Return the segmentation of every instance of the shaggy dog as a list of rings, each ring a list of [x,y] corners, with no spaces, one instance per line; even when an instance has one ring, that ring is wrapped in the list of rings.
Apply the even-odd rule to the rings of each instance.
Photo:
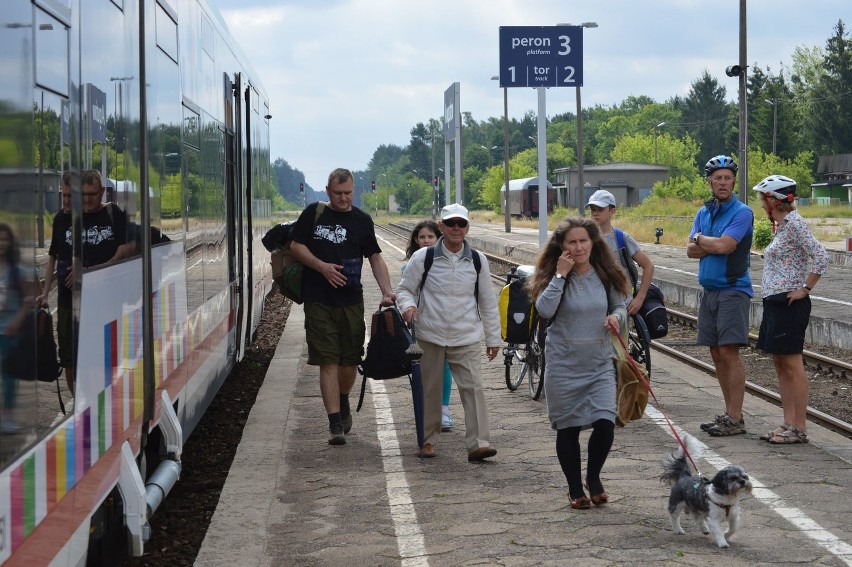
[[[738,529],[740,521],[740,496],[752,491],[752,484],[744,469],[740,466],[730,465],[723,468],[710,480],[702,476],[694,475],[681,446],[676,451],[667,457],[663,464],[664,472],[660,479],[671,486],[668,508],[673,531],[677,534],[685,533],[680,523],[680,516],[685,512],[694,516],[698,522],[704,534],[711,533],[718,547],[724,548],[729,546],[726,539],[733,535]],[[695,458],[699,458],[701,445],[691,436],[684,434],[683,439],[691,455]],[[727,531],[723,532],[722,525],[725,521],[729,524]]]

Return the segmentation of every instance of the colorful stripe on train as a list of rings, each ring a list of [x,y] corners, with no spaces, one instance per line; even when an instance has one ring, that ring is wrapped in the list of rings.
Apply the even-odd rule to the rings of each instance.
[[[62,500],[89,469],[114,443],[119,442],[132,421],[141,416],[143,408],[142,335],[142,311],[140,307],[104,325],[104,388],[98,395],[96,404],[75,410],[75,415],[52,432],[45,442],[38,445],[0,477],[0,503],[7,503],[7,510],[0,504],[0,519],[7,518],[8,524],[0,527],[0,537],[7,531],[9,548],[0,557],[13,553],[55,506]],[[154,304],[155,338],[155,378],[157,388],[162,384],[162,376],[170,376],[186,357],[201,341],[201,310],[182,322],[176,321],[175,285],[171,283],[155,293]]]

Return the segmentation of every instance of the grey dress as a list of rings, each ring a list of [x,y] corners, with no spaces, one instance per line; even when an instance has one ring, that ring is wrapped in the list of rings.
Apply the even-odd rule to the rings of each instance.
[[[607,290],[593,269],[584,274],[571,273],[567,282],[554,277],[536,301],[536,308],[542,317],[549,318],[556,314],[548,329],[545,344],[546,360],[544,385],[550,422],[553,429],[572,427],[588,428],[600,418],[615,422],[616,384],[612,345],[604,322],[608,314],[616,314],[622,323],[626,320],[625,297],[619,292],[613,289],[607,298]],[[560,301],[565,284],[564,298]]]

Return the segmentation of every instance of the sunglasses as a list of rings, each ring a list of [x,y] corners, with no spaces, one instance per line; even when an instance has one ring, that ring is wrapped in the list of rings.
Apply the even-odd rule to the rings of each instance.
[[[451,219],[442,220],[443,224],[448,227],[457,227],[464,228],[468,226],[468,221],[464,219],[458,218],[449,218]]]

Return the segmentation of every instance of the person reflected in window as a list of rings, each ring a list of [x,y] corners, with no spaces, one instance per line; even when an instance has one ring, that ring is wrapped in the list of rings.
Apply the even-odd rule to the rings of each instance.
[[[71,212],[71,185],[74,174],[69,170],[63,173],[61,190],[62,208],[54,217],[52,225],[52,235],[48,253],[48,259],[44,283],[44,293],[37,298],[38,305],[47,305],[48,295],[55,277],[57,284],[57,320],[58,352],[61,366],[64,370],[67,385],[72,397],[74,392],[74,321],[72,305],[72,285],[71,268],[73,257],[72,219]]]
[[[0,403],[0,433],[5,435],[18,433],[25,430],[23,418],[17,411],[18,380],[35,378],[35,376],[18,376],[10,368],[18,365],[11,365],[9,361],[15,357],[23,357],[26,353],[12,352],[27,316],[34,316],[28,306],[32,306],[34,295],[30,287],[32,280],[21,267],[19,250],[13,230],[8,224],[0,223],[0,373],[2,377],[2,399]],[[31,344],[35,349],[35,336]],[[29,354],[34,357],[32,350]]]
[[[103,198],[105,190],[100,173],[96,170],[85,170],[82,175],[82,226],[80,232],[81,246],[77,248],[81,254],[83,267],[89,269],[114,263],[132,255],[135,249],[134,242],[128,242],[127,233],[127,214],[115,203],[104,203]]]

